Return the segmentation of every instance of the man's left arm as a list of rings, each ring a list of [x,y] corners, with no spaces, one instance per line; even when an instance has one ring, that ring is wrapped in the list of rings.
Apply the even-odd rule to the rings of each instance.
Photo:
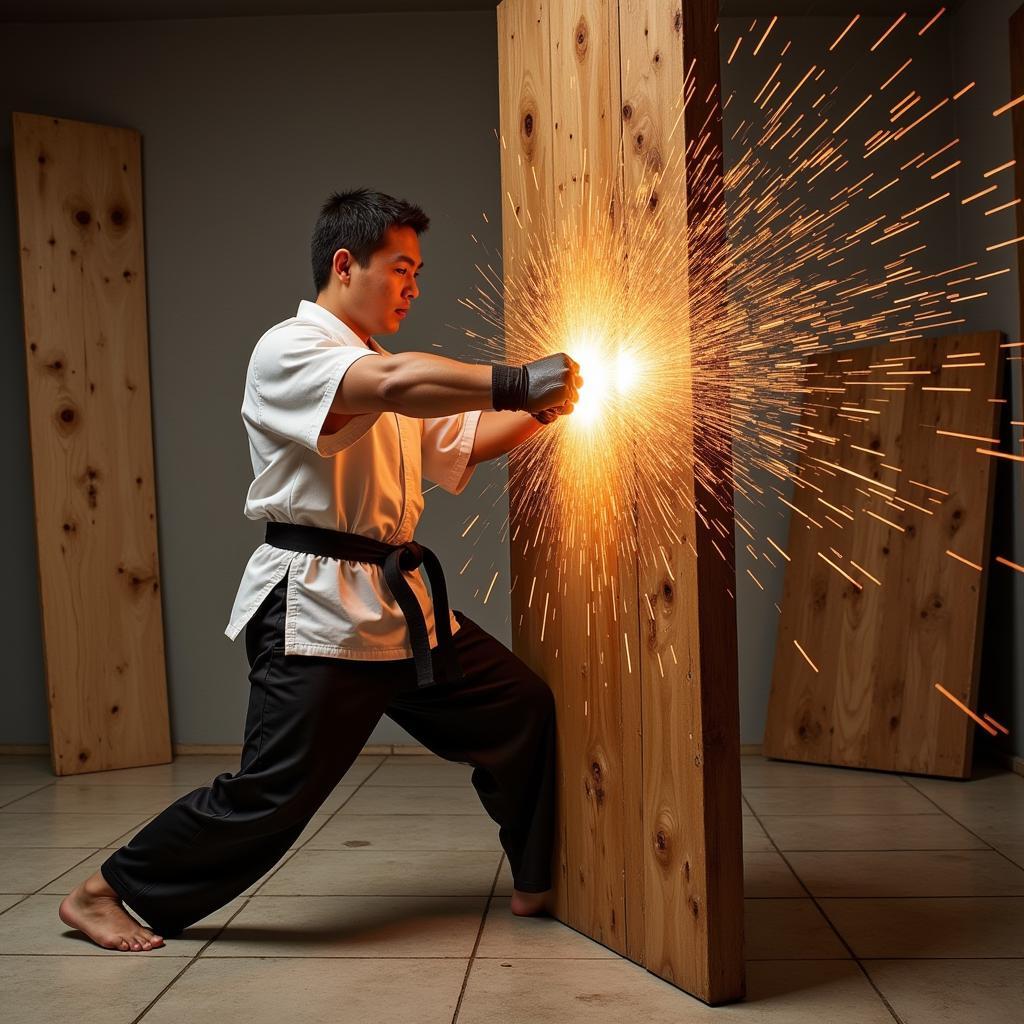
[[[520,411],[486,411],[481,413],[469,462],[470,466],[495,458],[506,453],[531,437],[542,428],[542,424],[529,413]]]

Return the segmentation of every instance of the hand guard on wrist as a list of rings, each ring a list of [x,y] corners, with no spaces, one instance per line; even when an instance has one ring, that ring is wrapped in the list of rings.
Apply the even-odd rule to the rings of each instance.
[[[529,379],[525,366],[512,366],[504,364],[492,364],[492,406],[496,411],[525,409],[528,393]]]

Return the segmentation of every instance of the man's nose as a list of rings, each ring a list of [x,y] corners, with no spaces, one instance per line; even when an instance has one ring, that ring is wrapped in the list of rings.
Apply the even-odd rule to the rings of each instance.
[[[409,281],[405,290],[406,295],[413,299],[419,296],[419,286],[414,278]]]

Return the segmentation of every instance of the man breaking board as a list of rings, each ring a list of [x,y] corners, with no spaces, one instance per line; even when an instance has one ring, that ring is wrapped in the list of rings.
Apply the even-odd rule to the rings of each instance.
[[[515,881],[511,909],[520,916],[540,913],[551,885],[555,749],[554,703],[548,686],[496,639],[449,605],[442,567],[433,553],[413,540],[423,506],[422,477],[458,495],[478,463],[506,453],[574,407],[582,381],[577,363],[561,352],[521,366],[469,364],[418,351],[390,355],[375,338],[398,332],[419,293],[420,237],[430,221],[419,207],[374,191],[334,193],[323,206],[311,239],[315,298],[259,338],[249,362],[242,408],[254,475],[243,509],[247,518],[266,521],[266,535],[245,569],[226,632],[232,640],[244,629],[251,685],[240,766],[172,803],[61,902],[59,918],[107,950],[151,951],[238,896],[280,860],[347,772],[384,713],[442,759],[472,765],[472,785],[495,823]]]

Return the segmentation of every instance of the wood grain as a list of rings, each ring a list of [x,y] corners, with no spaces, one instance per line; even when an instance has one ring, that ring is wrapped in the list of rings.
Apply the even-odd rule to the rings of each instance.
[[[802,420],[820,434],[838,439],[829,456],[815,450],[802,460],[793,503],[802,513],[791,516],[786,575],[764,747],[768,757],[960,778],[969,777],[974,724],[933,688],[938,681],[972,707],[976,701],[984,603],[984,575],[947,554],[949,550],[981,567],[988,567],[995,460],[975,452],[984,442],[940,434],[936,431],[996,438],[1002,373],[1001,334],[991,332],[888,344],[815,357],[807,382],[814,386],[841,387],[866,395],[860,403],[849,394],[816,393]],[[906,377],[906,390],[878,392],[863,382],[879,379],[881,360],[912,356],[904,365],[928,374]],[[980,351],[957,370],[948,356]],[[881,415],[850,415],[842,407],[880,409]],[[971,392],[925,391],[923,387],[967,387]],[[860,588],[843,577],[820,554],[858,580]],[[840,465],[856,477],[814,459]],[[802,645],[817,672],[798,651]],[[890,386],[901,378],[886,372]],[[877,579],[876,585],[853,562]]]
[[[33,475],[52,761],[58,775],[168,762],[171,758],[161,605],[152,445],[143,237],[140,137],[133,131],[16,112],[13,125]]]

